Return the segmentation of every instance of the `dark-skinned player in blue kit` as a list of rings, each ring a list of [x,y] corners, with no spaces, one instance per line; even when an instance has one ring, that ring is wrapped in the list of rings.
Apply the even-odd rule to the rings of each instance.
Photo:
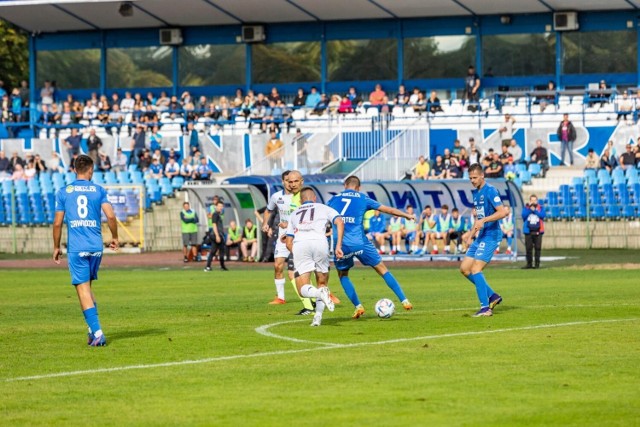
[[[492,316],[494,308],[502,302],[502,297],[493,291],[483,274],[483,269],[491,260],[502,239],[502,231],[500,227],[500,220],[506,217],[509,213],[509,209],[503,205],[498,190],[490,184],[486,183],[482,166],[476,163],[470,166],[468,172],[470,181],[475,190],[472,190],[476,219],[467,238],[468,249],[462,262],[460,268],[462,274],[475,285],[478,298],[480,302],[480,310],[474,314],[474,317],[485,317]],[[472,242],[473,237],[477,238]]]
[[[383,263],[380,255],[374,246],[366,237],[363,225],[363,218],[366,211],[373,209],[384,213],[409,219],[414,219],[414,216],[400,210],[383,205],[359,191],[361,183],[358,177],[350,176],[344,182],[345,190],[332,197],[327,204],[341,214],[344,222],[344,235],[342,249],[344,255],[341,259],[334,258],[335,266],[338,271],[341,284],[346,294],[355,307],[355,311],[352,317],[356,319],[364,315],[365,310],[348,275],[349,271],[354,265],[354,256],[364,265],[372,267],[384,280],[387,285],[395,294],[406,310],[410,310],[414,307],[406,297],[399,283]]]
[[[68,266],[71,276],[71,283],[75,287],[88,329],[88,345],[97,347],[106,345],[106,340],[99,321],[96,302],[91,286],[93,281],[98,279],[98,272],[102,257],[103,243],[101,228],[101,212],[105,213],[112,238],[109,246],[113,251],[119,248],[117,222],[112,206],[107,198],[107,190],[91,181],[94,169],[94,162],[89,156],[79,155],[75,162],[77,178],[73,183],[59,190],[56,195],[56,209],[53,227],[53,240],[54,244],[53,259],[56,264],[60,264],[61,252],[60,247],[63,223],[66,219],[68,236],[67,241]]]

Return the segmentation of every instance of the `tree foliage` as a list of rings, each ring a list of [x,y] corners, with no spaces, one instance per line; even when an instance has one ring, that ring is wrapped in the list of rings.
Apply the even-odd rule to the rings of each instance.
[[[393,80],[397,79],[398,66],[397,41],[393,39],[376,39],[374,40],[361,40],[329,41],[327,45],[328,67],[328,80],[333,81],[372,80]]]
[[[252,51],[252,78],[255,83],[278,83],[315,82],[321,79],[321,51],[320,42],[294,42],[292,43],[262,44],[254,45]]]
[[[19,86],[21,80],[27,80],[29,73],[28,46],[28,35],[7,22],[0,20],[0,56],[0,78],[5,82],[5,88]]]

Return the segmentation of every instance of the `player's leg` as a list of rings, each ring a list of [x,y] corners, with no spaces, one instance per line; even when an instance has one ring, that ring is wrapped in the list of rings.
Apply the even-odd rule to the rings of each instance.
[[[506,235],[507,243],[507,249],[506,253],[509,254],[513,253],[512,252],[513,236],[513,231],[509,231]]]
[[[438,254],[438,245],[437,247],[438,232],[434,232],[430,233],[430,242],[433,248],[431,252],[433,254]]]
[[[494,292],[488,283],[484,275],[483,270],[490,261],[495,250],[501,241],[497,239],[495,240],[483,241],[477,240],[471,245],[461,266],[461,271],[474,285],[482,308],[477,312],[475,316],[491,316],[493,308],[502,301],[501,296]]]
[[[191,248],[191,258],[193,261],[197,261],[197,233],[189,233],[189,240]]]
[[[423,234],[424,240],[422,249],[423,253],[427,254],[429,253],[428,248],[428,246],[430,238],[430,232],[423,230]]]
[[[257,259],[258,247],[258,243],[257,241],[253,241],[249,244],[251,245],[251,250],[250,261],[254,261]]]
[[[96,279],[101,259],[101,253],[97,252],[83,256],[73,253],[68,254],[68,260],[72,283],[75,287],[84,317],[88,327],[91,340],[88,344],[92,346],[103,346],[107,344],[100,324],[94,297],[91,286],[91,282]]]
[[[225,265],[225,254],[226,246],[223,238],[221,241],[218,245],[219,257],[219,261],[221,270],[226,271],[228,270]]]
[[[297,287],[295,277],[296,269],[293,254],[289,254],[287,261],[287,266],[290,282],[293,288],[295,293],[298,297],[302,303],[303,307],[296,315],[308,315],[313,313],[315,308],[314,303],[312,299],[303,297],[300,293]]]
[[[287,258],[279,256],[274,259],[274,281],[276,289],[276,298],[269,304],[285,304],[285,285],[286,281],[283,274],[284,270],[285,263]]]
[[[334,310],[333,302],[330,300],[325,278],[325,286],[321,287],[314,287],[311,283],[311,273],[315,270],[316,262],[314,258],[314,249],[313,244],[316,242],[299,242],[294,248],[294,258],[296,282],[297,290],[301,296],[308,299],[315,298],[316,302],[315,314],[311,326],[320,326],[325,305],[330,311]],[[326,250],[324,256],[327,257]],[[322,279],[319,280],[319,286]]]
[[[188,251],[189,237],[188,233],[182,233],[183,247],[183,262],[188,262]]]
[[[248,245],[246,239],[243,239],[240,244],[240,251],[242,256],[242,260],[246,262],[248,259],[247,253],[248,247],[247,248]]]
[[[361,254],[357,256],[363,265],[372,267],[383,279],[387,285],[394,293],[401,302],[403,306],[406,310],[411,310],[413,306],[406,297],[399,283],[393,275],[386,267],[382,261],[382,259],[378,253],[369,245],[365,245]]]

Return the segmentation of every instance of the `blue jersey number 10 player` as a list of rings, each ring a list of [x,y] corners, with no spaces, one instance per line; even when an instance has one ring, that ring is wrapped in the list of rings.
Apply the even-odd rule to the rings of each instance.
[[[462,274],[475,285],[478,298],[480,302],[480,310],[474,315],[475,317],[492,316],[492,310],[502,301],[502,297],[491,289],[483,273],[483,269],[491,260],[494,253],[499,246],[502,239],[502,231],[498,222],[509,214],[508,208],[504,206],[496,188],[486,183],[482,166],[476,163],[468,167],[469,178],[474,189],[472,190],[474,207],[476,212],[476,220],[467,238],[467,244],[470,245],[462,262],[460,268]],[[474,236],[476,241],[471,242]]]
[[[88,344],[92,346],[103,346],[107,344],[98,317],[97,306],[91,286],[93,280],[97,280],[99,267],[102,259],[103,242],[101,230],[101,211],[105,213],[112,236],[109,248],[118,250],[118,237],[117,222],[105,189],[91,181],[95,164],[89,156],[81,155],[75,161],[77,178],[73,183],[59,190],[56,195],[56,210],[53,227],[53,238],[54,244],[53,259],[56,264],[60,264],[61,252],[60,247],[63,221],[66,221],[68,236],[67,243],[68,265],[71,276],[71,282],[75,287],[88,328]]]
[[[406,297],[399,283],[383,263],[379,253],[365,235],[363,224],[363,218],[366,211],[374,209],[384,213],[410,219],[414,219],[413,215],[381,204],[360,191],[360,181],[358,177],[350,176],[344,181],[345,190],[337,194],[328,202],[328,206],[334,209],[343,217],[344,225],[344,233],[342,249],[343,257],[334,259],[335,266],[338,271],[341,284],[346,294],[355,307],[355,311],[352,318],[360,318],[365,312],[353,285],[348,276],[349,271],[354,265],[354,258],[356,258],[364,265],[372,267],[384,280],[387,285],[395,294],[406,310],[411,310],[413,306]]]

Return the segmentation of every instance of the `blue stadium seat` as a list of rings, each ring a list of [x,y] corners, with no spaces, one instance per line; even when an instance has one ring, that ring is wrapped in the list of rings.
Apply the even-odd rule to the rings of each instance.
[[[597,183],[597,178],[596,171],[592,169],[586,169],[584,172],[584,180],[589,184],[593,183]]]
[[[177,176],[172,179],[172,185],[174,189],[179,189],[183,186],[184,182],[184,178],[180,176]]]
[[[627,184],[630,185],[640,183],[640,177],[637,175],[632,174],[628,177]]]
[[[582,220],[586,219],[587,215],[587,212],[586,205],[578,205],[575,210],[574,214],[575,218]]]
[[[53,187],[54,185],[54,190],[57,191],[61,188],[65,187],[66,185],[65,181],[64,180],[64,176],[60,173],[55,173],[52,175]]]
[[[94,171],[92,179],[92,183],[93,182],[100,185],[104,185],[105,183],[104,177],[104,173],[100,171]]]
[[[614,190],[612,184],[604,184],[601,189],[602,196],[605,203],[610,205],[615,204],[617,203],[617,199],[616,199]]]
[[[579,186],[583,186],[584,184],[584,178],[582,177],[573,177],[572,180],[572,185],[574,188],[579,185]]]
[[[621,218],[621,210],[619,205],[615,204],[610,204],[612,205],[606,205],[605,208],[607,220],[608,219],[616,220]]]
[[[531,175],[528,171],[524,170],[524,171],[519,172],[518,176],[522,182],[526,184],[530,184],[531,182],[532,177]]]
[[[552,191],[547,193],[548,203],[550,205],[558,205],[559,203],[559,196],[558,192]]]
[[[528,167],[528,170],[531,175],[535,177],[538,177],[541,173],[541,167],[539,164],[535,163],[531,163]]]
[[[562,204],[568,204],[572,203],[573,199],[570,186],[566,184],[562,184],[559,188],[560,196]]]
[[[625,176],[627,180],[629,180],[633,177],[638,178],[638,170],[635,168],[627,168],[625,172]]]
[[[611,177],[615,185],[616,181],[621,182],[622,182],[626,181],[625,174],[625,172],[621,169],[617,168],[612,171]]]
[[[527,171],[527,167],[526,164],[522,163],[518,163],[517,165],[516,163],[516,171],[519,175],[522,172]]]
[[[637,216],[635,207],[631,205],[625,205],[623,208],[622,212],[622,216],[627,219],[635,219]]]
[[[162,195],[165,196],[173,196],[173,187],[170,180],[166,177],[163,177],[160,181],[160,186]]]
[[[521,178],[516,176],[513,180],[513,181],[518,188],[522,188],[523,182]]]
[[[16,194],[26,194],[28,191],[26,182],[23,180],[18,180],[14,181],[14,187]]]
[[[591,217],[595,219],[604,219],[605,217],[605,209],[603,205],[592,205],[590,208],[591,212],[590,213]]]
[[[117,178],[120,184],[130,184],[131,182],[131,175],[129,171],[122,171],[118,173]]]
[[[76,179],[76,174],[72,172],[66,172],[64,175],[65,184],[68,185],[72,184]]]
[[[104,180],[105,184],[118,184],[118,181],[114,172],[110,171],[104,173]]]
[[[130,178],[131,178],[132,183],[138,184],[142,184],[144,183],[144,179],[142,174],[141,172],[136,170],[136,171],[131,172]]]
[[[134,172],[138,171],[138,168],[136,164],[130,164],[127,169],[130,172]]]
[[[574,219],[573,218],[574,213],[573,211],[573,207],[571,206],[566,206],[566,205],[560,207],[560,218],[566,220]]]
[[[611,183],[611,177],[607,171],[601,168],[598,172],[598,181],[600,186],[605,185],[603,184]]]

